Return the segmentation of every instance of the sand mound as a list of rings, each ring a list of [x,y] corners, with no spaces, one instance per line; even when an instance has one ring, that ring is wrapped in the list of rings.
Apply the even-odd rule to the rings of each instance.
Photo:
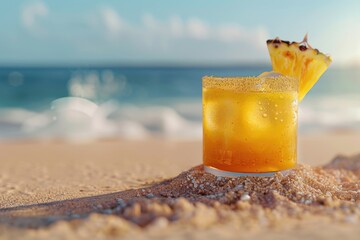
[[[352,221],[358,220],[360,216],[360,157],[351,159],[337,157],[332,163],[322,167],[313,167],[301,165],[285,174],[279,173],[272,177],[263,178],[259,177],[249,177],[231,178],[217,177],[205,172],[202,166],[195,167],[173,179],[145,188],[138,190],[136,194],[137,198],[129,200],[117,199],[120,204],[114,209],[107,209],[108,213],[114,213],[140,226],[144,226],[155,221],[159,218],[164,218],[171,222],[186,219],[197,225],[206,225],[228,218],[237,218],[244,223],[250,220],[268,222],[279,220],[285,217],[300,218],[305,214],[312,214],[328,216],[339,220]]]
[[[352,158],[340,157],[335,158],[331,163],[321,167],[313,167],[301,165],[285,174],[279,173],[272,177],[261,178],[255,177],[224,178],[205,173],[202,166],[195,167],[174,178],[153,185],[148,187],[100,196],[0,210],[1,223],[18,227],[41,227],[57,222],[46,229],[46,233],[61,231],[81,232],[86,231],[88,235],[94,232],[107,235],[109,231],[115,236],[130,232],[134,233],[144,227],[148,229],[153,227],[182,226],[204,228],[218,224],[227,224],[249,228],[258,227],[275,227],[289,222],[320,217],[331,221],[357,224],[360,219],[360,155]],[[58,220],[71,220],[66,222]]]

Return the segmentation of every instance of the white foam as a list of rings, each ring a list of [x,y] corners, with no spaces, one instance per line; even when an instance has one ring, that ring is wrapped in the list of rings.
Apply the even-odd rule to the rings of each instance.
[[[300,127],[307,128],[327,129],[348,128],[360,128],[360,97],[356,96],[326,96],[320,97],[307,98],[301,103],[299,109],[299,123]]]
[[[115,138],[138,139],[148,138],[152,136],[156,136],[174,139],[200,139],[202,134],[201,121],[195,121],[187,119],[179,114],[174,108],[162,106],[145,106],[141,107],[133,105],[124,105],[114,102],[108,102],[102,105],[98,105],[91,101],[82,98],[72,97],[68,97],[55,100],[51,105],[51,109],[40,113],[17,109],[0,110],[0,121],[3,127],[8,127],[3,124],[18,124],[18,128],[11,133],[12,136],[19,136],[43,139],[59,138],[71,141],[86,141],[101,138]],[[192,118],[201,119],[201,106],[198,115]],[[0,138],[12,137],[8,135],[0,136]],[[194,109],[192,109],[191,115],[196,115]]]
[[[159,106],[138,107],[133,105],[124,105],[119,107],[118,111],[116,113],[116,119],[119,121],[126,121],[136,123],[141,126],[147,131],[148,135],[158,135],[169,138],[201,138],[202,128],[200,121],[193,121],[185,119],[185,117],[181,116],[174,108]],[[199,113],[201,116],[201,108]]]
[[[195,139],[200,140],[202,136],[202,121],[201,100],[192,101],[179,101],[167,106],[153,105],[143,106],[108,102],[104,104],[98,105],[91,101],[81,98],[69,97],[58,99],[52,103],[52,108],[42,112],[34,112],[17,108],[0,109],[0,139],[17,138],[28,138],[47,139],[60,138],[72,141],[87,141],[102,138],[114,138],[137,139],[151,138],[155,136],[170,139]],[[299,125],[301,131],[344,128],[349,129],[360,129],[360,96],[346,96],[340,97],[336,96],[328,97],[323,97],[308,97],[300,104],[299,115]]]

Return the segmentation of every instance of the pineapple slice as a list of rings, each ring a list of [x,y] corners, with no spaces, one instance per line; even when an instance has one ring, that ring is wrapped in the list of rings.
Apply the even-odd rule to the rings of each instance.
[[[279,38],[267,40],[267,44],[272,64],[273,70],[287,76],[295,77],[299,78],[300,83],[299,86],[299,100],[300,102],[318,80],[322,74],[326,71],[332,60],[330,57],[313,48],[307,43],[307,34],[301,43],[280,40]]]

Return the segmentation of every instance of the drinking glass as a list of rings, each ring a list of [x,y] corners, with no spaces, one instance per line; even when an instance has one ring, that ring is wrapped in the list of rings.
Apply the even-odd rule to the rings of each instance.
[[[203,110],[203,162],[206,171],[219,176],[270,176],[279,171],[293,168],[297,162],[297,145],[298,79],[284,76],[268,77],[212,77],[206,76],[202,78]]]

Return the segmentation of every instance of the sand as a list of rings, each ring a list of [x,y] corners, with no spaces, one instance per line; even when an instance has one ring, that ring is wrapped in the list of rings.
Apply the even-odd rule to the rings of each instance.
[[[230,239],[242,237],[249,239],[276,239],[314,237],[332,239],[357,239],[360,233],[360,157],[354,154],[360,151],[358,145],[360,134],[339,133],[306,135],[300,137],[300,155],[303,163],[287,174],[279,174],[271,178],[240,178],[234,179],[218,178],[204,172],[201,165],[201,142],[186,142],[158,140],[148,141],[106,141],[78,144],[59,142],[17,142],[0,144],[0,239],[50,239],[74,239],[105,238],[142,239],[151,238],[198,239]],[[354,155],[353,157],[339,156],[329,163],[337,154]]]

